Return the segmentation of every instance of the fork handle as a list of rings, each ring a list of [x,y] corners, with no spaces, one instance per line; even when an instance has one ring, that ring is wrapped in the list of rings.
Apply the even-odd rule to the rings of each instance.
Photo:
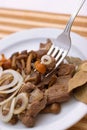
[[[74,12],[71,16],[67,24],[66,25],[65,30],[64,28],[64,33],[68,34],[69,36],[71,28],[75,18],[79,12],[81,8],[86,0],[80,0],[80,1],[77,7]]]

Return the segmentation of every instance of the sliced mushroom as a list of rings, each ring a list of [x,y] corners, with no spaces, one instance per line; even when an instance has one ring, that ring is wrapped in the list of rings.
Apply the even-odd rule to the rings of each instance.
[[[19,60],[27,58],[28,55],[26,54],[20,54],[15,58],[18,60]]]
[[[13,69],[16,69],[16,56],[15,54],[12,58],[11,65]]]
[[[45,114],[49,113],[58,114],[59,113],[61,109],[61,105],[58,103],[52,103],[54,104],[47,105],[41,112],[41,113],[45,113]]]
[[[26,66],[26,74],[29,74],[31,71],[31,62],[33,57],[32,53],[30,53],[27,59]]]

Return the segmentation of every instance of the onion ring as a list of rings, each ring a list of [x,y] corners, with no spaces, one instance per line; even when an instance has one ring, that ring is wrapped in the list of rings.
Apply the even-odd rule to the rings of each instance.
[[[12,74],[14,79],[10,84],[6,85],[0,86],[0,91],[3,90],[10,88],[15,85],[18,81],[17,77],[18,78],[17,74],[18,76],[19,73],[13,70],[9,69],[4,71],[3,70],[3,74],[10,73]]]
[[[17,85],[13,88],[9,90],[1,91],[0,92],[1,93],[6,94],[11,93],[15,91],[21,87],[23,79],[22,76],[18,75],[17,77],[19,81]]]
[[[22,100],[22,104],[19,108],[15,108],[14,110],[14,114],[18,114],[21,113],[25,108],[26,110],[26,108],[28,104],[28,97],[27,93],[23,93],[25,92],[18,94],[16,98],[15,104],[15,106],[17,102],[20,98]]]
[[[0,102],[0,105],[2,105],[8,102],[18,93],[19,89],[15,91],[11,96],[4,100],[5,101]]]
[[[44,55],[43,57],[42,55],[41,62],[41,63],[45,65],[49,65],[52,61],[51,57],[48,55]]]
[[[3,106],[0,107],[0,119],[5,122],[9,122],[11,119],[13,115],[15,104],[15,99],[14,97],[11,103],[11,105],[9,111],[7,115],[3,115],[2,110],[3,110]]]

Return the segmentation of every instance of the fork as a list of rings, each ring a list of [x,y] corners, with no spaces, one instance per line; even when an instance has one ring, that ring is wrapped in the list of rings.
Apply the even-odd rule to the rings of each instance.
[[[79,4],[74,12],[71,16],[67,24],[66,25],[65,29],[64,30],[57,38],[58,39],[53,39],[52,42],[53,44],[49,50],[47,54],[48,55],[50,55],[55,58],[56,62],[56,65],[54,69],[49,73],[44,76],[47,77],[51,75],[58,67],[68,53],[71,47],[71,41],[70,34],[71,28],[75,18],[83,5],[86,0],[80,0]]]

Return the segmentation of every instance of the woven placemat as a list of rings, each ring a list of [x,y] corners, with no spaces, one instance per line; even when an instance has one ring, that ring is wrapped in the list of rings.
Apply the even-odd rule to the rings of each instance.
[[[26,29],[42,27],[46,27],[61,28],[63,29],[69,18],[69,15],[61,14],[57,14],[44,12],[28,11],[22,10],[18,10],[10,9],[0,8],[0,39],[5,37],[12,33],[17,32],[21,30]],[[77,33],[81,35],[82,36],[87,37],[87,17],[83,16],[77,16],[77,18],[76,18],[72,28],[72,31]],[[67,130],[87,130],[87,114],[85,117],[76,124]]]

